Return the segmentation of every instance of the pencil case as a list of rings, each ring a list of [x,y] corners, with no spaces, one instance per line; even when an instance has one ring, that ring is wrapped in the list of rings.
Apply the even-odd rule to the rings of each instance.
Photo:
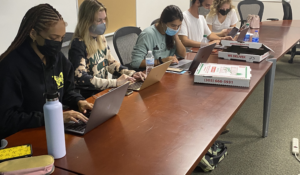
[[[43,156],[39,156],[24,158],[17,159],[6,161],[0,163],[0,175],[45,175],[51,174],[54,170],[55,169],[54,164],[54,159],[52,156],[48,155],[41,155]]]

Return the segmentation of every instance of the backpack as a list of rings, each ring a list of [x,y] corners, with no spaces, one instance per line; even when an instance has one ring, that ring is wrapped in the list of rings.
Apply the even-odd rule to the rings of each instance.
[[[220,141],[216,141],[211,147],[208,151],[204,156],[198,165],[204,172],[209,172],[213,170],[217,167],[217,164],[221,162],[225,157],[226,156],[228,155],[227,150],[227,146],[226,148],[225,143],[230,143],[232,142]]]
[[[260,28],[260,17],[257,15],[253,15],[249,14],[247,18],[247,23],[251,24],[250,25],[250,28],[256,29],[254,28]]]

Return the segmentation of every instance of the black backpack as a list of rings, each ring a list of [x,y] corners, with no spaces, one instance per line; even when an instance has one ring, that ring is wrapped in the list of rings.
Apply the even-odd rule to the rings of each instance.
[[[226,156],[228,155],[227,150],[227,146],[226,148],[225,143],[228,144],[232,143],[231,142],[221,141],[216,141],[211,147],[202,159],[198,165],[204,172],[209,172],[213,170],[217,167],[217,164],[221,162],[225,157]]]

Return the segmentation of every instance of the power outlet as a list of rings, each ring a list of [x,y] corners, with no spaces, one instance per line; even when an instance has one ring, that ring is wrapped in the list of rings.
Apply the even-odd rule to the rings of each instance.
[[[298,155],[299,153],[299,142],[298,138],[293,138],[292,143],[292,153]]]

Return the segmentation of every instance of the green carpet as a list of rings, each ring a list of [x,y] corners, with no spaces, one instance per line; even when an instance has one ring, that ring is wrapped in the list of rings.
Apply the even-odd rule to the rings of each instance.
[[[295,175],[300,174],[300,164],[291,153],[291,142],[293,137],[300,138],[300,63],[300,57],[296,56],[293,64],[288,63],[289,55],[286,55],[277,62],[276,74],[274,87],[270,123],[268,138],[262,138],[263,105],[264,85],[264,80],[259,84],[226,128],[231,129],[229,133],[219,137],[219,140],[229,141],[234,142],[228,146],[228,155],[218,166],[215,170],[207,174],[214,175]],[[201,172],[201,168],[196,168],[191,175],[202,175],[207,173]]]

